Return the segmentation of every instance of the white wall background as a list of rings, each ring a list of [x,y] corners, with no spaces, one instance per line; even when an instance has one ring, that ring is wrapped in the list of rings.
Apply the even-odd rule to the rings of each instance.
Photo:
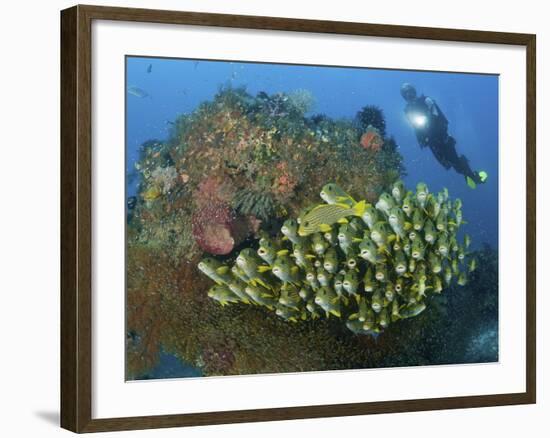
[[[0,228],[0,374],[0,435],[5,436],[68,436],[69,432],[58,429],[59,372],[59,104],[59,10],[74,5],[69,1],[56,0],[44,1],[28,0],[3,4],[0,25]],[[165,437],[185,435],[190,438],[219,436],[230,437],[264,436],[269,437],[309,435],[323,436],[394,436],[423,437],[544,436],[550,411],[549,384],[545,377],[544,369],[550,361],[548,349],[541,349],[550,325],[544,321],[546,302],[544,295],[550,281],[542,276],[547,261],[542,251],[550,236],[543,224],[550,220],[550,214],[544,198],[546,181],[543,165],[549,163],[550,156],[542,147],[550,134],[543,122],[550,114],[546,114],[550,93],[545,81],[550,75],[550,67],[546,58],[550,36],[544,2],[529,0],[519,2],[485,2],[466,0],[451,3],[431,0],[372,2],[341,0],[328,2],[280,0],[268,2],[248,0],[188,0],[184,1],[164,0],[112,0],[107,2],[89,2],[96,4],[323,19],[536,33],[538,37],[538,215],[538,344],[539,348],[538,405],[532,406],[506,407],[268,423],[106,434],[106,436],[146,436]]]

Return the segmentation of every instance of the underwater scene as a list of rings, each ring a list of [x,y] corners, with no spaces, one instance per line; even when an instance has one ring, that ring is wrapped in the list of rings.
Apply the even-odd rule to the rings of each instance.
[[[498,158],[498,75],[326,66],[277,64],[127,56],[126,61],[126,380],[284,373],[497,362],[499,358],[498,313]]]

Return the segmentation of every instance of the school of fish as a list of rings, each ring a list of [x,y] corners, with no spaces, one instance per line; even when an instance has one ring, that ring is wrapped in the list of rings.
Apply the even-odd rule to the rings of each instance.
[[[348,329],[357,334],[377,334],[383,331],[393,322],[418,315],[426,309],[426,298],[431,294],[439,294],[454,282],[463,287],[467,282],[469,273],[476,269],[476,260],[468,252],[471,242],[467,234],[458,242],[457,233],[463,222],[461,199],[450,200],[447,189],[431,194],[426,184],[419,182],[415,191],[407,191],[401,180],[392,184],[391,191],[382,193],[375,204],[355,200],[335,183],[326,184],[319,194],[324,202],[302,212],[297,219],[289,219],[285,221],[278,236],[263,235],[258,242],[258,247],[242,249],[231,267],[209,256],[198,263],[198,269],[216,283],[208,290],[208,296],[223,305],[241,303],[265,307],[287,321],[296,322],[303,320],[334,317],[342,319]]]

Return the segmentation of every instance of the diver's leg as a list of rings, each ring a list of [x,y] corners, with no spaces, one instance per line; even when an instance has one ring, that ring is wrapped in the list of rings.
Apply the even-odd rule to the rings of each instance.
[[[451,164],[446,158],[444,153],[443,153],[441,144],[437,145],[430,144],[430,149],[432,152],[437,161],[447,170],[451,169]]]
[[[455,139],[451,136],[448,136],[445,145],[445,154],[447,158],[452,165],[456,172],[465,176],[473,179],[476,183],[480,183],[481,181],[478,174],[471,169],[468,160],[464,155],[458,156],[455,145],[456,143]]]

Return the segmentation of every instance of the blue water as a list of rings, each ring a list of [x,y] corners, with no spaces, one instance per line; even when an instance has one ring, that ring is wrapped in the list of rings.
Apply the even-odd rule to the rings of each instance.
[[[184,362],[179,358],[162,350],[159,354],[158,364],[147,372],[146,374],[136,377],[137,380],[161,379],[179,377],[202,377],[202,371]]]
[[[473,246],[478,247],[485,242],[498,248],[498,76],[473,74],[309,66],[302,66],[129,57],[127,61],[127,85],[139,87],[148,93],[149,97],[137,97],[127,93],[127,165],[130,172],[141,144],[150,139],[166,139],[172,122],[178,114],[190,113],[203,101],[212,99],[221,85],[244,86],[253,95],[260,91],[271,93],[307,89],[317,98],[313,113],[322,113],[335,118],[352,118],[364,105],[376,105],[384,110],[387,134],[395,137],[408,174],[405,179],[407,186],[413,189],[418,181],[425,181],[433,192],[447,186],[452,197],[460,197],[463,201],[464,218],[468,223],[466,230],[472,237]],[[405,104],[399,92],[402,82],[413,83],[419,94],[425,94],[435,100],[449,121],[449,134],[456,139],[458,152],[468,158],[473,169],[485,169],[489,175],[489,181],[475,190],[468,188],[463,177],[452,170],[447,171],[437,162],[428,148],[421,149],[403,111]],[[136,192],[136,181],[128,179],[128,194]],[[153,66],[148,74],[149,65]]]

